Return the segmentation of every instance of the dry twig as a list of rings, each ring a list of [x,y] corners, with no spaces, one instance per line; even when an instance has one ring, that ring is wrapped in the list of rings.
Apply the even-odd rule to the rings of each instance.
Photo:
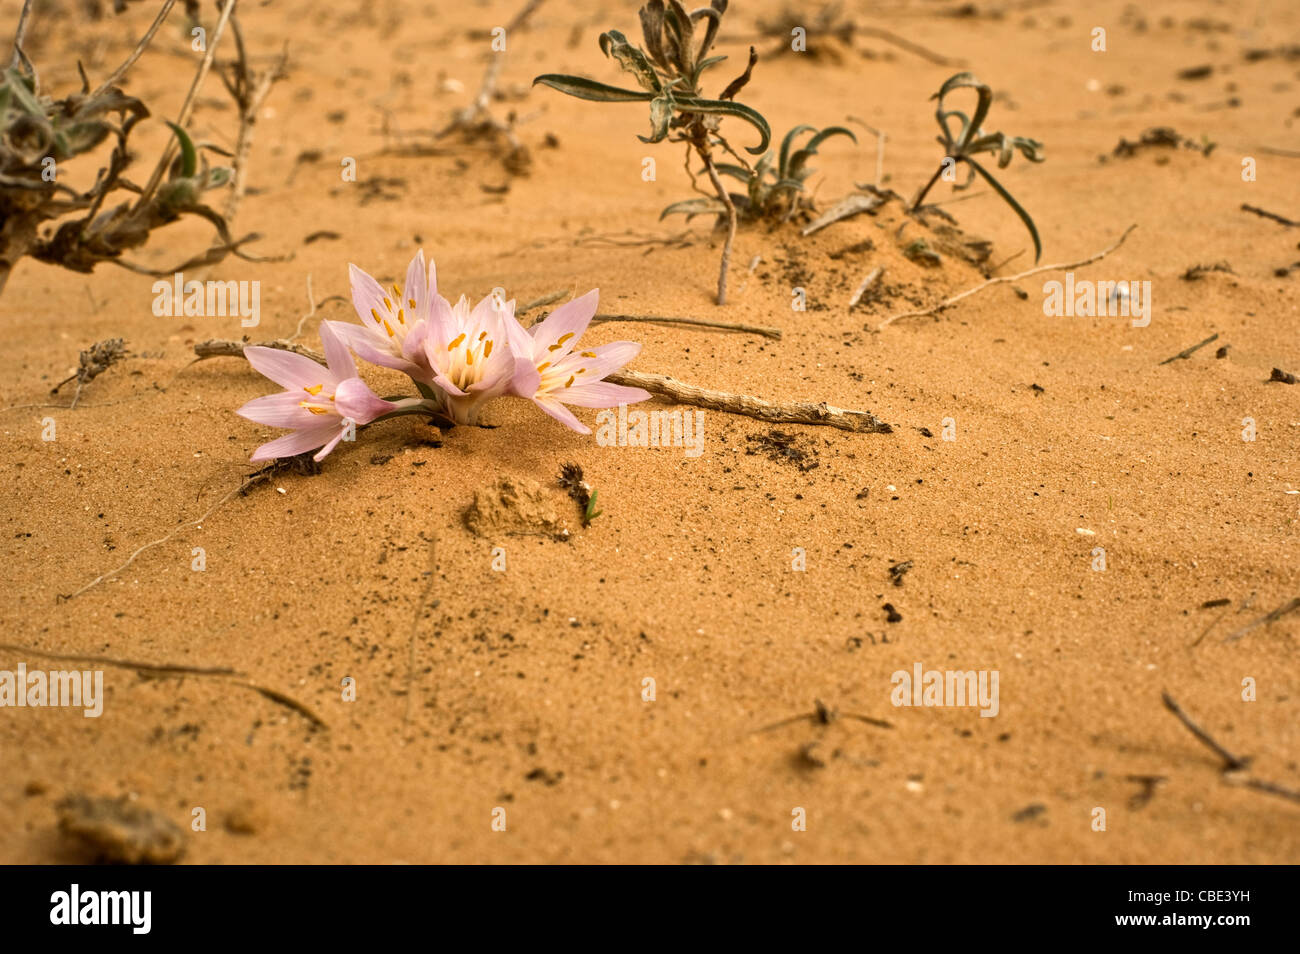
[[[899,313],[886,318],[877,328],[883,328],[903,318],[928,316],[935,314],[976,293],[994,285],[1013,282],[1043,272],[1077,268],[1099,261],[1119,248],[1138,225],[1134,224],[1128,227],[1115,243],[1103,250],[1085,259],[1074,262],[1040,266],[1011,276],[996,277],[921,311]]]

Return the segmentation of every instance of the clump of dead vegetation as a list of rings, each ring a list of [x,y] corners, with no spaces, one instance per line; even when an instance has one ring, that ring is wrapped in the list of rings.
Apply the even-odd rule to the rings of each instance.
[[[246,129],[252,118],[245,108],[254,95],[242,85],[232,89],[241,108],[241,150],[234,166],[211,166],[185,129],[198,88],[213,62],[217,44],[233,15],[235,0],[223,5],[188,96],[175,122],[167,122],[174,134],[143,187],[125,176],[133,160],[132,133],[152,113],[143,101],[124,92],[117,83],[145,50],[177,0],[165,0],[154,22],[124,62],[104,82],[93,88],[83,69],[81,88],[58,97],[45,87],[22,46],[31,16],[32,1],[27,0],[21,13],[11,63],[0,77],[0,294],[18,262],[26,257],[86,274],[105,261],[145,274],[162,275],[184,268],[217,263],[230,254],[255,261],[240,248],[259,237],[252,233],[236,240],[227,225],[236,198],[222,215],[205,203],[205,193],[231,183],[246,156]],[[206,219],[217,232],[217,241],[203,252],[173,269],[153,270],[125,260],[122,254],[146,244],[152,233],[188,215]],[[79,190],[68,184],[67,167],[80,171],[107,141],[113,146],[89,189]],[[250,79],[240,42],[240,59],[231,75]],[[186,3],[191,16],[197,16],[198,3]]]

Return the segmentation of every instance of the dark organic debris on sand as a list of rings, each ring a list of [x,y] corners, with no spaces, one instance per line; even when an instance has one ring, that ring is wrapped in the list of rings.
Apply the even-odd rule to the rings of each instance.
[[[92,852],[97,861],[130,864],[170,864],[180,859],[185,849],[183,834],[180,828],[164,816],[132,802],[127,796],[94,798],[81,794],[72,794],[58,804],[60,832]]]
[[[795,446],[796,435],[773,429],[766,434],[752,435],[746,439],[752,445],[745,450],[747,455],[765,454],[769,459],[777,462],[794,464],[802,472],[807,472],[819,466],[819,462],[811,458],[817,454],[817,450],[808,451]]]

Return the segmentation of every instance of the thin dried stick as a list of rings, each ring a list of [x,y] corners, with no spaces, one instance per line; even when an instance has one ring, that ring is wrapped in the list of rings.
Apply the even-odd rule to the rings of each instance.
[[[863,280],[856,288],[849,302],[850,309],[856,306],[881,276],[884,271],[883,267],[875,267]]]
[[[165,0],[163,6],[151,25],[126,60],[105,79],[89,99],[97,99],[109,88],[118,82],[130,67],[143,53],[148,46],[175,4],[176,0]]]
[[[226,677],[244,676],[244,674],[230,667],[199,667],[171,664],[154,664],[94,655],[63,654],[15,644],[0,644],[0,650],[8,650],[55,660],[95,664],[127,669],[140,673],[158,675],[184,675]],[[252,690],[273,701],[296,711],[318,727],[328,728],[324,720],[304,704],[280,691],[242,679],[232,679],[234,685]]]
[[[194,344],[194,350],[198,360],[214,357],[242,357],[246,346],[266,347],[289,351],[302,355],[320,363],[326,361],[323,354],[305,346],[297,344],[287,339],[278,339],[259,342],[250,342],[216,339],[211,339]]]
[[[604,379],[613,383],[638,387],[680,403],[747,416],[774,423],[795,423],[830,426],[849,431],[863,433],[892,433],[892,427],[869,412],[840,408],[829,404],[800,401],[771,403],[752,396],[704,389],[678,381],[668,376],[630,371],[610,372]],[[194,349],[198,359],[221,356],[242,356],[246,342],[214,339],[195,344]],[[313,350],[281,340],[265,342],[260,346],[290,350],[323,363],[324,357]]]
[[[231,222],[246,190],[247,172],[257,114],[275,83],[287,76],[288,48],[287,44],[277,61],[258,77],[249,69],[242,34],[237,20],[232,17],[231,26],[237,49],[237,61],[231,68],[231,76],[221,73],[221,79],[235,101],[239,111],[239,127],[235,152],[232,188],[226,204],[225,216]]]
[[[178,664],[161,664],[145,663],[97,655],[69,654],[57,653],[33,647],[6,643],[0,643],[0,649],[62,661],[98,664],[148,673],[239,676],[244,674],[230,667],[196,667]]]
[[[33,0],[25,0],[22,8],[13,43],[13,49],[10,67],[16,69],[22,60],[22,48],[28,25]]]
[[[403,722],[410,722],[414,691],[417,646],[416,644],[420,623],[430,603],[430,598],[436,583],[437,565],[437,537],[435,533],[428,538],[429,549],[429,559],[428,580],[420,595],[415,612],[408,644],[408,669],[406,681],[406,701]]]
[[[1219,338],[1219,333],[1215,333],[1202,341],[1189,347],[1170,357],[1158,363],[1162,366],[1171,363],[1175,360],[1187,358],[1201,348]]]
[[[680,403],[747,416],[772,423],[794,423],[830,426],[859,433],[892,433],[892,427],[867,411],[844,409],[827,404],[801,401],[771,403],[753,396],[710,390],[680,382],[668,376],[631,371],[616,371],[606,375],[605,380],[617,384],[638,387]]]
[[[468,131],[484,125],[504,135],[512,149],[518,149],[521,145],[509,124],[501,121],[491,115],[490,106],[505,58],[505,50],[493,53],[477,94],[471,104],[456,114],[448,125],[435,134],[435,138],[442,138],[455,130]],[[510,35],[526,26],[528,20],[544,0],[528,0],[523,7],[504,28],[508,44]]]
[[[1257,627],[1271,623],[1300,608],[1300,597],[1297,597],[1252,622],[1224,638],[1223,643],[1234,642]]]
[[[725,322],[687,317],[598,313],[592,317],[592,322],[639,322],[681,324],[756,334],[775,339],[782,338],[782,331],[774,327]],[[515,313],[517,317],[542,306],[548,305],[560,300],[569,294],[569,290],[563,289],[540,297],[516,309]]]
[[[184,529],[201,523],[229,500],[256,482],[256,478],[250,477],[222,497],[199,518],[182,523],[169,533],[163,537],[145,544],[135,550],[124,563],[100,575],[64,599],[70,601],[103,581],[112,577],[129,567],[139,555],[147,550],[171,540]]]
[[[1232,771],[1244,769],[1249,765],[1250,759],[1237,757],[1229,751],[1190,718],[1167,692],[1162,692],[1162,700],[1166,708],[1181,721],[1184,725],[1195,737],[1219,756],[1223,763],[1223,771]]]
[[[175,121],[176,126],[184,128],[188,121],[197,95],[212,65],[219,42],[233,13],[237,0],[226,0],[216,27],[209,41],[206,52]],[[171,163],[178,145],[174,136],[165,149],[146,186],[142,191],[135,207],[140,208],[151,199]]]
[[[652,315],[598,314],[593,317],[592,322],[639,322],[679,324],[741,332],[756,334],[774,339],[781,339],[782,331],[774,327],[714,321],[706,319]]]
[[[1248,204],[1242,203],[1241,210],[1250,212],[1264,218],[1272,220],[1289,227],[1300,226],[1300,221],[1295,221],[1261,208]]]
[[[1119,248],[1138,225],[1134,224],[1128,227],[1115,243],[1103,250],[1085,259],[1074,262],[1040,266],[1011,276],[996,277],[943,301],[932,307],[921,311],[899,313],[885,319],[877,328],[883,328],[898,320],[905,318],[932,315],[944,310],[961,300],[994,285],[1012,282],[1043,272],[1077,268],[1099,261]]]

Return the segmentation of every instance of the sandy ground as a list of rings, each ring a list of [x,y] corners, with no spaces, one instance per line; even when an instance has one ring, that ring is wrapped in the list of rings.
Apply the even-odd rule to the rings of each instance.
[[[1123,247],[1076,277],[1151,282],[1152,320],[1043,316],[1045,274],[991,288],[936,316],[877,324],[982,282],[980,270],[947,254],[936,269],[906,259],[898,205],[801,237],[797,224],[741,228],[727,306],[711,301],[720,245],[706,220],[658,222],[661,207],[691,195],[678,145],[643,145],[644,106],[587,104],[527,83],[544,71],[622,81],[596,44],[603,28],[637,34],[635,3],[547,3],[510,39],[494,114],[513,114],[532,164],[516,176],[489,143],[446,139],[434,155],[406,149],[470,101],[514,2],[298,3],[249,4],[240,21],[256,66],[289,44],[290,73],[263,106],[235,233],[259,232],[264,264],[228,261],[188,277],[261,281],[261,339],[294,334],[308,298],[346,295],[348,261],[395,280],[418,246],[437,260],[443,294],[481,296],[501,285],[517,300],[600,287],[602,311],[699,317],[779,327],[781,340],[653,324],[599,324],[590,338],[645,343],[632,367],[723,390],[868,409],[893,425],[893,434],[857,434],[704,411],[704,452],[600,446],[513,400],[489,408],[490,428],[437,432],[406,418],[370,429],[329,457],[320,474],[279,473],[189,525],[242,484],[253,448],[278,433],[235,416],[235,407],[274,388],[236,358],[190,364],[196,340],[240,337],[238,319],[154,317],[152,279],[106,265],[85,276],[25,261],[1,298],[3,668],[104,668],[104,713],[93,720],[70,708],[0,709],[0,861],[41,864],[89,857],[57,824],[65,796],[124,796],[180,826],[186,862],[992,862],[1253,863],[1300,861],[1300,804],[1240,784],[1161,704],[1163,690],[1232,753],[1254,757],[1247,777],[1300,789],[1300,612],[1227,638],[1300,594],[1300,387],[1268,381],[1272,367],[1300,373],[1297,292],[1300,230],[1241,210],[1244,203],[1298,219],[1297,146],[1300,8],[1284,3],[975,3],[910,2],[851,16],[967,66],[998,93],[987,127],[1043,140],[1047,162],[1014,161],[1000,176],[1038,221],[1046,263],[1082,260],[1138,225]],[[787,43],[772,2],[736,2],[718,42],[725,84],[753,42],[763,54],[744,96],[777,130],[860,119],[887,132],[884,183],[910,198],[940,159],[930,95],[957,69],[863,32],[846,44],[810,31],[809,53],[766,54]],[[66,29],[74,4],[35,22],[28,47],[55,93],[109,73],[153,17],[150,3]],[[137,178],[145,177],[197,62],[178,11],[125,84],[156,116],[140,129]],[[502,479],[542,483],[570,537],[471,532],[463,517],[479,493]],[[924,669],[998,671],[1000,711],[891,705],[891,673]],[[966,202],[943,183],[929,196],[992,246],[991,275],[1029,269],[1033,253],[1019,220],[983,186]],[[875,177],[875,142],[859,125],[859,145],[832,139],[814,161],[818,209]],[[48,394],[90,343],[117,335],[135,353],[89,384],[75,410]],[[231,148],[237,121],[221,85],[210,76],[191,127],[196,137]],[[160,233],[133,260],[161,270],[205,247],[207,227],[185,222]],[[582,466],[604,514],[585,530],[555,479],[566,461]],[[1116,144],[1160,125],[1214,149],[1156,148],[1114,158]],[[47,652],[164,666],[234,668],[243,676],[179,674],[51,660]],[[885,267],[882,294],[850,310],[852,289],[875,266]],[[351,319],[351,304],[329,299],[302,327],[314,347],[318,318]],[[63,599],[173,529],[177,534],[83,594]],[[1181,361],[1159,362],[1217,332],[1220,338]],[[296,699],[323,725],[244,682]],[[1107,51],[1090,50],[1092,27],[1107,28]],[[357,182],[341,181],[342,157],[357,159]],[[1191,265],[1231,265],[1187,281]],[[898,586],[889,567],[912,561]]]

